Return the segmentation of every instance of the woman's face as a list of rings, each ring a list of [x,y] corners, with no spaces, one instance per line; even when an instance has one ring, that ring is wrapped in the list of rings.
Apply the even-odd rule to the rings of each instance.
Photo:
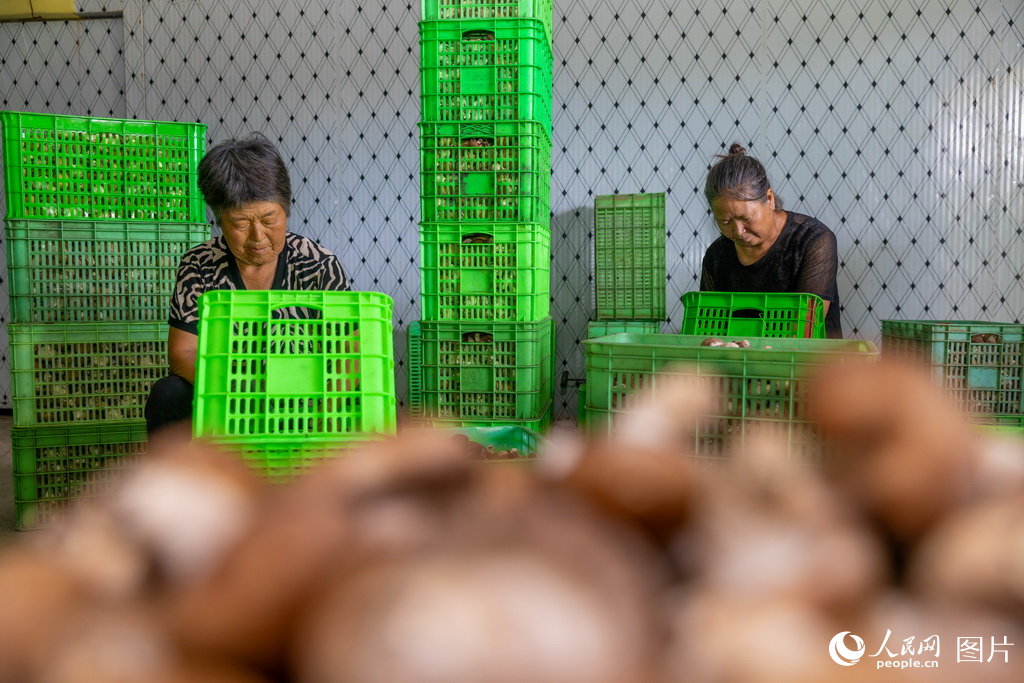
[[[284,246],[287,227],[287,217],[283,207],[276,202],[263,201],[248,203],[221,213],[220,224],[227,244],[240,266],[259,266],[276,261]]]
[[[773,193],[769,188],[764,201],[747,201],[721,196],[711,201],[710,205],[716,224],[722,235],[734,243],[738,248],[751,249],[770,246],[778,235],[779,227],[775,212],[775,201]]]

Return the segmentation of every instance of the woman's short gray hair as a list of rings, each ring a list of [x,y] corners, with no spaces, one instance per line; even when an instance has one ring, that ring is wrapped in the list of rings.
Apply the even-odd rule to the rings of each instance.
[[[291,193],[290,178],[284,162],[275,146],[263,135],[255,133],[244,139],[234,139],[221,142],[209,149],[197,167],[199,189],[218,222],[225,211],[253,202],[267,201],[276,202],[284,209],[286,216],[290,215]]]

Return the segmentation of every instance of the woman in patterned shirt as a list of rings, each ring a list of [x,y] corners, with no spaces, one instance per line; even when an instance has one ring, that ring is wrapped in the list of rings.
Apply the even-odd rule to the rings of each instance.
[[[309,239],[288,231],[287,226],[292,197],[289,175],[283,160],[274,145],[262,135],[255,134],[243,140],[230,140],[212,147],[200,162],[197,170],[199,187],[223,234],[187,251],[181,260],[172,297],[169,320],[168,351],[171,375],[155,382],[146,405],[147,430],[151,435],[159,428],[191,418],[198,344],[198,297],[209,290],[349,290],[350,284],[336,256]]]

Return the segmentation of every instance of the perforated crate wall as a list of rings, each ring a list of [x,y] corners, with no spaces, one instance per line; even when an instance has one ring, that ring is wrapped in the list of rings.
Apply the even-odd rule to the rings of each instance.
[[[144,405],[153,383],[168,374],[167,343],[167,323],[128,323],[13,324],[8,327],[12,359],[12,382],[14,425],[19,427],[144,420]]]
[[[425,223],[420,225],[421,261],[421,311],[423,320],[500,321],[536,321],[548,317],[550,308],[550,232],[543,224],[508,224],[478,225]]]
[[[78,221],[30,221],[6,220],[6,232],[12,321],[16,323],[45,323],[166,321],[178,267],[182,256],[190,248],[210,238],[210,229],[208,224]]]
[[[596,196],[594,204],[594,241],[595,259],[594,266],[595,316],[596,320],[664,320],[666,313],[666,271],[665,254],[666,232],[665,193],[645,194]]]
[[[506,19],[517,19],[524,18],[541,20],[550,43],[551,38],[553,8],[551,0],[423,0],[421,4],[421,16],[424,21],[441,20]]]
[[[127,473],[142,460],[146,447],[146,428],[143,422],[132,423],[12,428],[11,435],[16,528],[25,530],[48,526],[86,501],[111,493]]]
[[[550,220],[550,195],[551,149],[550,137],[539,123],[525,121],[501,123],[420,124],[421,186],[421,219],[424,223],[499,222],[548,224]]]
[[[1024,414],[1024,324],[971,321],[882,320],[882,353],[907,359],[930,366],[935,385],[942,388],[959,407],[976,421],[998,423],[999,414]]]
[[[391,434],[396,430],[396,407],[391,298],[374,292],[229,291],[208,291],[200,297],[199,341],[193,431],[196,436],[212,437],[232,444],[325,441],[365,434]]]
[[[733,441],[744,442],[753,427],[769,424],[786,435],[791,453],[809,462],[819,462],[825,453],[806,416],[806,382],[818,367],[831,363],[875,362],[879,354],[872,343],[858,340],[792,339],[773,344],[771,348],[730,348],[701,346],[704,336],[682,335],[616,334],[586,341],[586,416],[588,428],[610,434],[615,416],[630,409],[636,393],[655,387],[661,375],[695,373],[707,378],[719,401],[712,415],[696,424],[693,451],[695,457],[704,460],[723,459]]]
[[[551,136],[552,69],[552,55],[547,31],[544,22],[532,19],[422,21],[420,25],[421,116],[424,122],[536,121]]]
[[[414,416],[441,424],[497,425],[520,421],[539,421],[549,409],[553,396],[553,321],[549,318],[542,321],[517,323],[447,322],[419,321],[419,337],[411,336],[410,341],[418,338],[420,363],[416,381],[421,388],[421,397],[410,402]]]
[[[684,311],[681,333],[729,338],[752,337],[826,338],[824,304],[820,296],[806,293],[718,292],[700,291],[691,291],[682,296]]]
[[[202,223],[206,221],[205,204],[197,186],[196,167],[205,150],[206,125],[202,124],[80,117],[7,111],[0,112],[3,140],[3,155],[7,219],[76,219]]]

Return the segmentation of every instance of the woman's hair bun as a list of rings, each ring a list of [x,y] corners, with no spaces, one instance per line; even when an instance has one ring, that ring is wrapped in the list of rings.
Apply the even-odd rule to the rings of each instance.
[[[730,156],[745,156],[746,149],[738,143],[733,143],[729,148],[728,152]]]

